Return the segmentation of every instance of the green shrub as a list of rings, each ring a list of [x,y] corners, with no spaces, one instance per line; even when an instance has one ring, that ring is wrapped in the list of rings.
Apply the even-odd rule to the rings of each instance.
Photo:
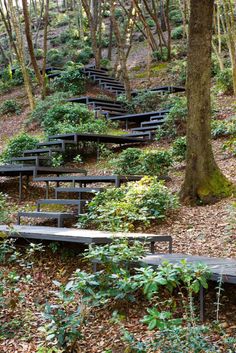
[[[167,61],[168,59],[168,49],[165,47],[162,48],[162,53],[161,50],[156,51],[155,50],[152,54],[154,60],[161,61]]]
[[[104,119],[95,119],[94,113],[88,109],[86,105],[82,104],[65,103],[57,106],[56,105],[52,108],[47,110],[47,111],[43,117],[41,123],[46,135],[52,135],[62,133],[106,133],[112,124],[108,122]]]
[[[146,22],[148,26],[152,28],[156,26],[154,25],[156,25],[154,20],[150,18],[148,18]]]
[[[171,153],[167,151],[162,150],[152,151],[144,151],[140,149],[136,148],[127,148],[126,150],[122,151],[118,157],[112,160],[111,160],[110,164],[115,168],[113,172],[117,174],[132,175],[151,175],[156,176],[165,175],[168,171],[172,164],[172,160]]]
[[[91,133],[102,134],[107,133],[108,130],[110,126],[106,119],[96,119],[92,118],[92,119],[86,122],[80,122],[80,123],[75,125],[75,124],[69,121],[65,121],[58,123],[57,132],[57,133],[61,133],[65,134],[70,133]]]
[[[23,133],[11,139],[8,143],[6,147],[1,155],[1,161],[5,163],[9,162],[13,157],[18,157],[22,156],[23,151],[26,150],[30,149],[34,149],[39,142],[37,138],[32,136],[25,133]]]
[[[235,117],[228,120],[212,120],[211,124],[212,130],[212,137],[215,138],[225,136],[235,136],[236,134],[236,121]]]
[[[71,33],[69,29],[64,31],[60,34],[60,42],[63,44],[67,43],[67,42],[72,38]]]
[[[155,111],[159,110],[162,103],[165,98],[157,92],[145,91],[141,91],[134,97],[133,97],[131,101],[128,101],[125,95],[118,96],[118,100],[124,104],[126,109],[131,113],[139,113],[144,112]]]
[[[223,150],[228,152],[234,156],[236,156],[236,138],[233,138],[224,143],[222,148]]]
[[[6,223],[8,212],[7,213],[6,199],[6,195],[4,195],[4,194],[0,192],[0,224],[4,223],[5,221]],[[0,257],[1,259],[1,255]]]
[[[177,40],[183,38],[183,27],[182,25],[178,27],[177,27],[172,30],[171,37],[172,39]]]
[[[213,77],[217,75],[219,75],[220,71],[219,61],[218,61],[217,57],[213,52],[212,56],[211,65],[211,73]]]
[[[50,39],[50,43],[52,47],[56,47],[60,45],[61,44],[60,37],[56,36],[57,37],[54,37]]]
[[[226,68],[218,73],[216,77],[217,82],[217,86],[222,93],[227,94],[232,94],[233,92],[233,84],[232,69],[230,68]]]
[[[40,60],[41,59],[42,59],[44,55],[44,51],[42,49],[38,49],[35,51],[35,55],[36,59]]]
[[[61,132],[59,129],[59,125],[68,124],[76,129],[76,124],[81,124],[88,121],[93,119],[93,112],[89,111],[86,105],[80,104],[66,103],[62,105],[55,106],[48,110],[43,118],[42,123],[43,128],[46,134],[51,135],[56,134]]]
[[[87,213],[80,217],[79,221],[81,226],[94,226],[99,229],[113,231],[133,231],[136,226],[148,226],[152,220],[162,221],[166,216],[168,211],[175,209],[178,205],[177,197],[170,192],[164,185],[162,182],[158,182],[156,178],[152,177],[145,177],[137,182],[132,182],[122,186],[119,188],[111,188],[101,193],[97,194],[89,204]]]
[[[90,59],[93,57],[93,52],[91,48],[92,47],[87,46],[80,50],[77,58],[78,62],[82,63],[83,64],[88,64]]]
[[[53,66],[59,66],[63,65],[63,64],[65,60],[64,56],[62,51],[58,49],[50,49],[47,53],[47,63]]]
[[[4,82],[0,80],[0,92],[4,94],[10,92],[13,87],[12,81]]]
[[[22,111],[21,104],[20,105],[17,101],[10,99],[5,101],[1,104],[0,105],[0,115],[2,115],[9,114],[7,115],[15,114],[19,115],[21,112]]]
[[[144,152],[142,157],[143,173],[146,175],[160,176],[165,175],[167,174],[172,164],[172,157],[170,152],[166,150],[161,150],[159,151],[146,151]]]
[[[176,25],[180,25],[182,22],[182,15],[180,10],[178,9],[174,9],[169,12],[169,17],[170,21]]]
[[[15,68],[15,70],[13,74],[12,75],[12,84],[15,86],[19,86],[23,84],[24,82],[23,74],[22,73],[21,69],[19,65],[16,65]],[[34,77],[34,73],[32,69],[28,68],[27,69],[28,73],[31,79],[35,78]]]
[[[46,97],[45,100],[39,100],[36,102],[36,106],[32,113],[31,114],[28,123],[35,122],[39,124],[41,124],[48,110],[63,104],[65,99],[70,97],[72,93],[68,92],[69,93],[61,92],[58,92]]]
[[[116,19],[121,19],[119,20],[123,21],[123,12],[121,8],[116,7],[115,10],[115,15]]]
[[[184,85],[186,81],[186,75],[187,77],[186,71],[186,67],[187,63],[185,59],[184,61],[183,59],[181,60],[176,60],[169,68],[170,72],[176,76],[178,80],[178,83]]]
[[[115,167],[114,172],[114,173],[128,175],[142,174],[141,169],[142,171],[142,168],[141,157],[143,153],[141,149],[137,148],[127,148],[119,154],[118,158],[111,160],[111,165]]]
[[[80,66],[76,65],[78,66],[71,66],[66,69],[60,76],[55,78],[52,83],[50,87],[55,91],[62,92],[70,92],[74,95],[80,95],[84,93],[85,93],[85,78],[83,74],[81,73]]]
[[[60,13],[56,15],[52,25],[54,26],[52,27],[61,27],[69,24],[69,17],[68,15],[63,13]]]
[[[186,141],[186,137],[184,136],[185,137],[180,137],[175,140],[172,146],[172,154],[175,159],[180,162],[185,160],[186,158],[186,152],[187,148]]]
[[[157,131],[156,138],[159,140],[164,137],[171,138],[181,135],[185,135],[187,112],[188,112],[187,107],[187,101],[186,97],[174,97],[169,100],[169,105],[165,106],[170,108],[170,112],[167,114],[165,123],[161,126],[163,127]]]

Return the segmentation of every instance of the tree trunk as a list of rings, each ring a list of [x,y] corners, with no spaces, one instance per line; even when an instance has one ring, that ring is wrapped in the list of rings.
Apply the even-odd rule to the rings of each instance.
[[[22,0],[23,11],[24,15],[25,27],[25,32],[28,45],[29,53],[36,78],[40,86],[43,84],[41,75],[35,55],[31,32],[30,25],[30,21],[28,7],[27,0]]]
[[[45,99],[47,92],[47,84],[46,71],[47,57],[47,53],[48,45],[47,47],[48,35],[48,28],[49,10],[49,0],[46,0],[45,6],[44,19],[44,33],[43,44],[44,54],[43,59],[42,76],[43,80],[42,93],[42,99]]]
[[[217,165],[214,158],[211,142],[211,112],[210,89],[211,67],[211,49],[214,0],[191,0],[191,9],[189,29],[189,43],[187,73],[187,90],[188,108],[187,131],[187,152],[186,171],[184,183],[181,192],[181,197],[183,201],[195,204],[199,201],[204,202],[210,202],[222,197],[232,194],[234,187],[223,175]]]

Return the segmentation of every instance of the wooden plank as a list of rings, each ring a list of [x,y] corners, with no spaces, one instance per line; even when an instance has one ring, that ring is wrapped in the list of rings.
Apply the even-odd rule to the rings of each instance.
[[[45,227],[41,226],[21,226],[17,225],[12,228],[10,228],[4,225],[0,225],[0,233],[5,233],[9,236],[15,238],[22,238],[44,240],[61,241],[88,244],[94,243],[95,244],[105,244],[110,242],[115,239],[120,238],[126,238],[130,240],[137,240],[151,242],[169,242],[170,246],[172,243],[172,237],[168,235],[142,234],[144,233],[122,233],[120,232],[116,233],[101,231],[80,229],[66,228]]]
[[[145,264],[150,265],[156,267],[160,266],[163,262],[163,261],[167,261],[171,263],[178,263],[182,260],[186,260],[187,262],[195,264],[197,263],[201,263],[208,266],[211,272],[211,279],[218,282],[221,277],[224,282],[236,284],[236,259],[220,258],[213,258],[205,256],[199,256],[183,254],[159,254],[157,255],[151,255],[144,258],[143,261]]]

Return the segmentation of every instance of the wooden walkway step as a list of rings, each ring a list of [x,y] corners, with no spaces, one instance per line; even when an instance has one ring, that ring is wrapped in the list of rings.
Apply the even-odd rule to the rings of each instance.
[[[150,243],[152,252],[154,251],[154,242],[167,242],[169,247],[169,252],[172,253],[172,237],[169,235],[160,235],[152,234],[134,233],[110,232],[93,230],[69,228],[57,228],[53,227],[33,226],[23,226],[17,225],[12,228],[4,225],[0,225],[0,233],[6,233],[9,237],[16,238],[34,239],[43,240],[60,241],[77,243],[88,244],[105,244],[109,243],[115,239],[120,239],[120,238],[132,240],[137,240],[145,242]]]
[[[85,206],[88,201],[89,200],[73,199],[40,199],[36,201],[37,212],[41,212],[41,206],[44,205],[63,205],[78,206],[78,214],[81,214],[82,212],[83,207]]]
[[[46,212],[34,211],[32,212],[19,212],[17,218],[17,224],[20,225],[22,216],[23,217],[26,218],[36,218],[53,219],[57,220],[57,226],[59,227],[63,227],[64,220],[67,219],[74,219],[79,214],[64,212]]]
[[[150,255],[144,258],[143,261],[146,264],[156,267],[160,266],[164,262],[162,261],[167,261],[171,263],[180,263],[181,260],[186,260],[187,262],[192,264],[201,263],[208,266],[211,272],[211,278],[213,281],[217,281],[221,278],[224,282],[236,284],[236,259],[220,258],[215,258],[204,256],[196,256],[184,254],[157,254],[155,255]]]

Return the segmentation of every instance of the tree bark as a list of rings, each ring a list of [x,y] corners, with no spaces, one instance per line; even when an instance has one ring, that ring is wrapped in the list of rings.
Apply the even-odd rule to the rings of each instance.
[[[191,0],[191,9],[189,29],[189,42],[187,72],[187,90],[188,108],[187,131],[187,152],[186,171],[184,183],[181,192],[181,197],[183,201],[195,204],[200,201],[208,203],[229,195],[235,190],[233,184],[228,181],[217,166],[214,158],[211,141],[211,102],[210,98],[211,58],[211,49],[214,0]]]
[[[47,92],[46,70],[47,58],[47,53],[48,45],[47,47],[48,35],[48,28],[49,10],[49,0],[46,0],[45,4],[44,21],[44,35],[43,44],[44,54],[43,59],[42,76],[43,80],[42,93],[42,99],[45,99]]]
[[[31,111],[34,109],[35,103],[33,94],[32,89],[31,82],[27,69],[25,61],[24,48],[23,38],[22,36],[20,24],[19,19],[19,15],[17,18],[16,10],[13,4],[13,0],[8,0],[9,8],[11,16],[12,22],[12,27],[14,28],[16,37],[16,48],[18,55],[19,64],[20,64],[24,81],[25,88],[28,98]]]
[[[38,65],[37,61],[35,56],[34,49],[31,32],[30,25],[29,13],[28,8],[27,0],[22,0],[23,12],[24,16],[25,28],[25,32],[28,45],[29,53],[36,78],[40,86],[44,85],[43,84],[42,78]]]

